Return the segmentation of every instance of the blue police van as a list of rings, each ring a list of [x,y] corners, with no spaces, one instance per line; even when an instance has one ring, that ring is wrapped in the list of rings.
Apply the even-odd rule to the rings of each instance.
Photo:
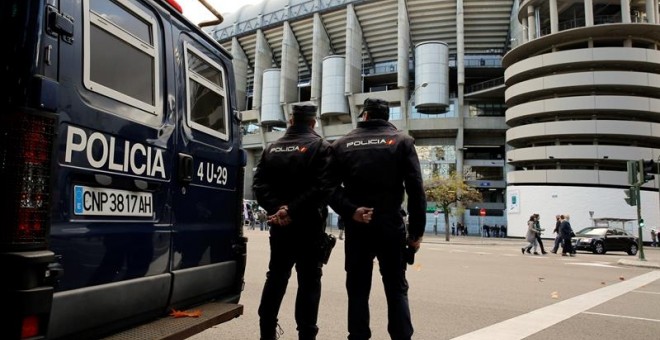
[[[183,16],[180,6],[173,0],[6,0],[2,2],[2,24],[4,28],[3,107],[0,116],[0,258],[0,301],[6,315],[0,323],[0,339],[93,339],[124,334],[136,339],[183,338],[244,313],[239,301],[243,289],[247,239],[243,235],[243,187],[246,156],[241,144],[239,113],[236,108],[231,57],[217,42]],[[202,314],[196,318],[173,318],[170,312],[194,310]]]

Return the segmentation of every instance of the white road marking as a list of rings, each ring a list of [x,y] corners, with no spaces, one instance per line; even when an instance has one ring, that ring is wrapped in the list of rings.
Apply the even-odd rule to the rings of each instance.
[[[656,292],[642,291],[633,291],[632,293],[650,294],[655,294],[660,295],[660,292]]]
[[[607,314],[603,313],[587,312],[583,312],[583,314],[597,315],[602,316],[606,316],[620,318],[632,319],[645,321],[660,322],[660,319],[653,319],[636,317],[621,315]]]
[[[571,298],[530,312],[455,338],[453,340],[480,340],[485,339],[494,340],[501,339],[505,340],[522,339],[552,326],[582,312],[655,281],[660,279],[660,271],[656,270],[642,275]]]
[[[590,266],[598,267],[615,268],[621,268],[620,266],[604,264],[600,263],[565,263],[568,265]]]

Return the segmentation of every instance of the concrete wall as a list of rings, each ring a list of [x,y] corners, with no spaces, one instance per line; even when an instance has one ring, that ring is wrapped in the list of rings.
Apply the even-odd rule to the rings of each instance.
[[[507,189],[509,198],[507,204],[508,235],[514,237],[524,237],[527,227],[526,223],[532,214],[539,213],[541,217],[541,226],[546,229],[542,237],[555,238],[552,233],[555,223],[555,214],[569,214],[572,227],[576,232],[581,229],[593,225],[588,211],[594,211],[593,218],[599,218],[608,217],[637,219],[637,207],[629,206],[624,201],[625,195],[622,189],[580,187],[546,186],[509,186]],[[642,202],[641,211],[647,227],[643,234],[643,240],[650,241],[650,227],[660,227],[659,197],[657,192],[641,191],[641,198]],[[514,193],[518,195],[518,212],[513,212],[510,197]],[[637,222],[626,224],[625,229],[637,235]]]

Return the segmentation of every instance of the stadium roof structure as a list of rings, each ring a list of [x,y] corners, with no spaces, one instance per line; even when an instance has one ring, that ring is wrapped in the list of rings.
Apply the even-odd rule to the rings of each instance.
[[[451,54],[456,53],[457,19],[457,0],[267,0],[257,4],[244,6],[235,13],[227,14],[223,23],[206,30],[229,51],[232,44],[232,38],[236,37],[247,58],[251,69],[254,64],[254,52],[256,45],[256,30],[262,30],[273,52],[273,64],[279,68],[281,64],[281,51],[284,22],[289,22],[299,45],[300,52],[299,67],[302,79],[308,73],[312,55],[313,17],[315,13],[319,14],[325,30],[330,40],[331,54],[344,54],[345,50],[347,10],[350,5],[354,8],[363,34],[363,64],[371,67],[382,62],[397,60],[397,27],[399,20],[407,20],[410,26],[411,48],[419,43],[431,41],[441,41],[447,43]],[[509,45],[509,31],[513,0],[463,0],[465,54],[494,53],[504,54]]]

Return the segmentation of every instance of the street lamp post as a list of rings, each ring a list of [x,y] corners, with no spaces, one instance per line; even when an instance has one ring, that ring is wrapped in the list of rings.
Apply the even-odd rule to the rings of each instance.
[[[414,102],[414,98],[416,91],[420,88],[422,88],[428,86],[428,82],[424,82],[414,87],[412,93],[411,91],[410,97],[407,102],[406,110],[405,123],[405,132],[407,133],[409,129],[409,120],[412,113],[412,107],[413,109],[412,103]]]
[[[641,196],[640,191],[641,183],[636,183],[637,188],[635,191],[637,205],[636,203],[637,212],[638,232],[638,256],[640,261],[646,261],[644,253],[643,244],[643,227],[640,221],[642,220],[641,215],[641,204],[640,200]]]

